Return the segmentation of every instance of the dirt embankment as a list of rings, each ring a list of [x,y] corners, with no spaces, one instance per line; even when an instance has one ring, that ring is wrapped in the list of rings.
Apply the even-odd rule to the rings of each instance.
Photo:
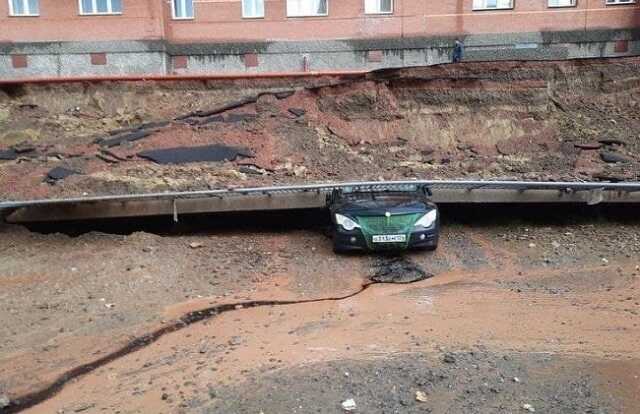
[[[556,62],[520,62],[474,63],[380,71],[354,78],[320,78],[312,81],[282,80],[233,82],[117,83],[38,85],[6,88],[0,95],[0,158],[9,158],[0,162],[0,197],[7,199],[198,189],[291,182],[415,177],[429,179],[468,177],[481,178],[521,178],[533,180],[638,180],[640,173],[640,58]],[[200,162],[177,165],[159,165],[138,156],[139,152],[163,148],[219,144],[250,149],[253,156],[232,161]],[[153,121],[171,122],[143,126],[151,134],[110,147],[95,140],[124,136],[114,132]],[[48,171],[61,166],[78,174],[44,183]]]

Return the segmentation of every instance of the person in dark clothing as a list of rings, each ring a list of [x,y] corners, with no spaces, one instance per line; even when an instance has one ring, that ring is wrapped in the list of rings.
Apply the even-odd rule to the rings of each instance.
[[[453,63],[455,63],[460,62],[463,57],[464,53],[464,44],[461,40],[456,39],[453,51]]]

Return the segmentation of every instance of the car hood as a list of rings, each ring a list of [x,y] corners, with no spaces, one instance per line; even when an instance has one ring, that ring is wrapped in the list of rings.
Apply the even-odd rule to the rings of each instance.
[[[425,213],[435,208],[423,202],[414,201],[416,202],[403,203],[399,205],[384,205],[384,203],[379,203],[382,205],[373,206],[368,203],[363,205],[363,203],[357,202],[346,202],[335,211],[341,214],[346,214],[352,216],[385,216],[387,212],[393,215],[399,215],[410,214]]]

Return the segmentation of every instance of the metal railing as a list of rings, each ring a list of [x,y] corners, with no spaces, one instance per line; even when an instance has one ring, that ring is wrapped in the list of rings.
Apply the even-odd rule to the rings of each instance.
[[[332,183],[325,183],[298,185],[261,187],[231,188],[195,191],[150,193],[119,195],[92,196],[68,198],[6,201],[0,202],[0,210],[36,206],[84,203],[141,201],[157,199],[174,200],[191,198],[222,197],[227,197],[247,195],[270,195],[286,193],[307,192],[330,192],[335,189],[356,187],[363,188],[368,188],[373,191],[394,186],[423,185],[430,187],[432,191],[436,192],[440,189],[455,189],[467,191],[496,190],[513,190],[522,192],[540,190],[554,190],[565,193],[587,191],[632,193],[640,191],[640,182],[609,183],[597,182],[546,182],[524,181],[500,181],[456,180],[450,181],[434,180],[404,180],[402,181],[372,181]]]

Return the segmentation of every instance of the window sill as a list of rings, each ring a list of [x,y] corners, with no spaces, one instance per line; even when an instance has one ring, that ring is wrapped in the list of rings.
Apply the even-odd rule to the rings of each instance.
[[[107,13],[81,13],[78,15],[84,17],[101,16],[118,16],[124,14],[121,12],[114,12],[110,13],[106,12]]]
[[[8,17],[12,18],[13,17],[17,18],[32,17],[40,17],[40,14],[10,14]]]
[[[392,15],[395,13],[393,12],[371,12],[369,13],[365,12],[364,14],[367,16],[373,16],[380,15],[385,16]]]
[[[190,21],[195,20],[195,17],[172,17],[172,20],[177,21]]]
[[[242,19],[247,20],[260,20],[265,18],[265,16],[242,16]]]
[[[323,17],[327,17],[329,16],[328,12],[327,14],[323,14],[305,15],[288,15],[285,17],[290,18],[304,18]]]
[[[472,11],[501,11],[510,10],[514,10],[514,7],[505,7],[501,8],[482,8],[472,9]]]
[[[574,5],[566,5],[550,6],[546,6],[551,9],[566,8],[576,8],[577,6],[577,4],[572,4]]]
[[[636,4],[636,1],[632,1],[634,2],[620,3],[605,3],[605,6],[619,6],[632,5]]]

